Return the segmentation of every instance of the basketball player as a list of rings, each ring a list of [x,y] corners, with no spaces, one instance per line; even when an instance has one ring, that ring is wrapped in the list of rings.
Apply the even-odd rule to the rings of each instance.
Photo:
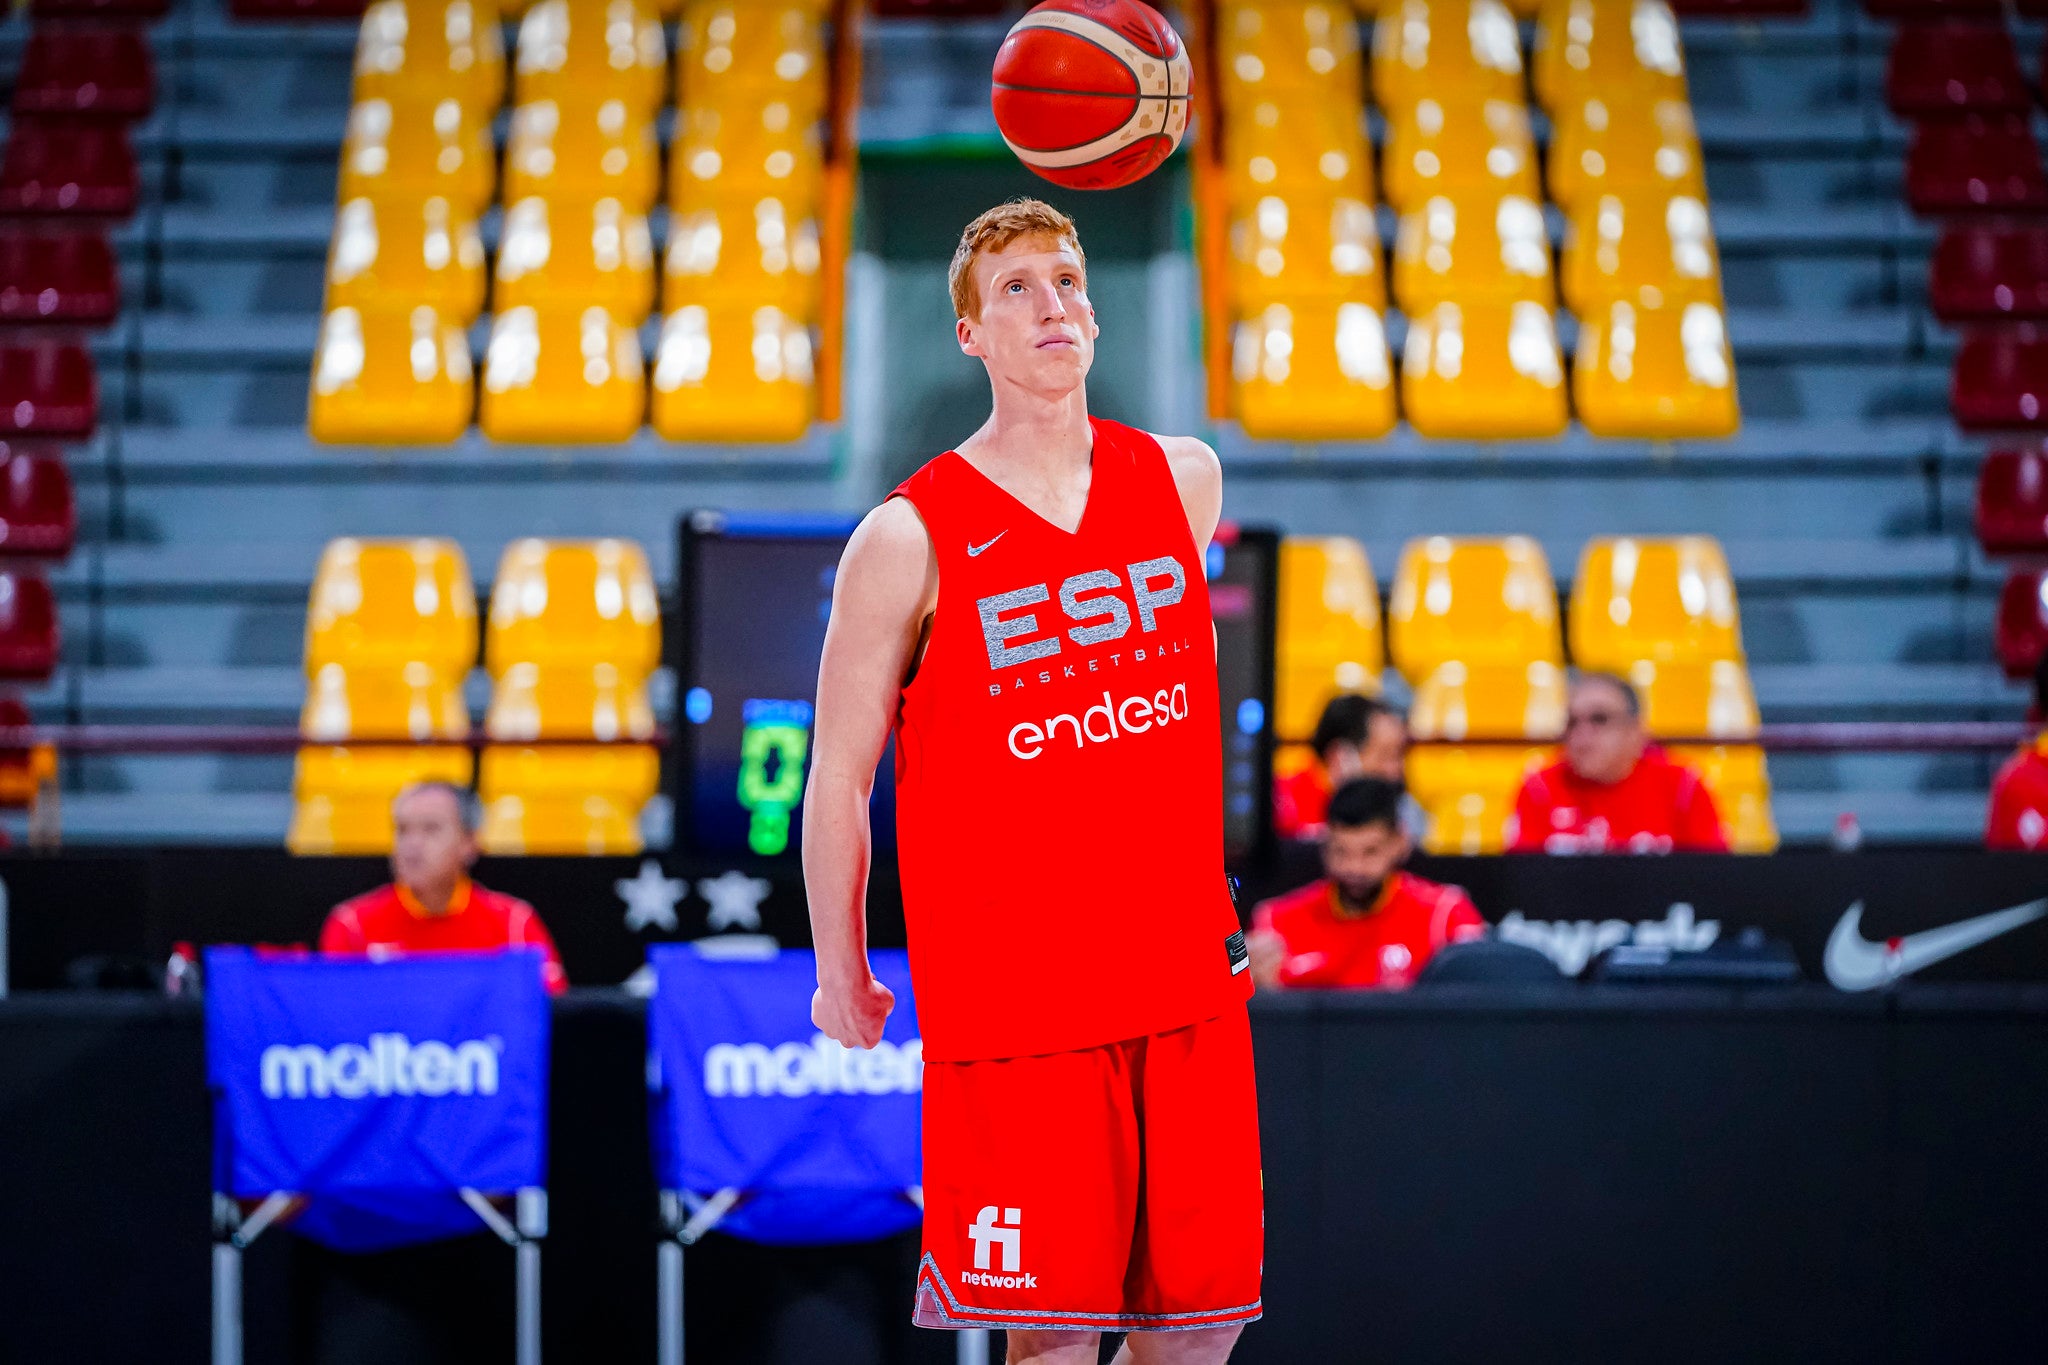
[[[950,268],[960,347],[988,370],[994,411],[976,433],[908,478],[854,533],[837,575],[821,667],[803,851],[820,978],[813,1019],[849,1048],[875,1044],[893,999],[867,968],[864,900],[870,853],[869,793],[884,743],[895,733],[900,869],[924,1058],[924,1233],[914,1321],[930,1328],[1004,1327],[1010,1363],[1095,1365],[1100,1331],[1128,1331],[1118,1362],[1189,1365],[1226,1361],[1242,1325],[1261,1315],[1262,1197],[1246,999],[1251,977],[1223,869],[1220,716],[1204,557],[1221,511],[1220,464],[1206,444],[1089,417],[1085,384],[1099,332],[1074,223],[1046,203],[1017,199],[967,226]]]

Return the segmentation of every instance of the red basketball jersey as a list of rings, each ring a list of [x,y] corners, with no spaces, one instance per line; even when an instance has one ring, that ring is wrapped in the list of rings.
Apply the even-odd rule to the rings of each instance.
[[[927,1059],[957,1061],[1063,1052],[1180,1027],[1213,1016],[1251,992],[1223,867],[1220,721],[1212,624],[1203,562],[1162,449],[1148,434],[1093,418],[1092,482],[1083,518],[1074,534],[1055,528],[952,451],[933,460],[894,491],[916,505],[935,546],[940,588],[925,654],[903,692],[895,734],[900,871],[917,1008]]]

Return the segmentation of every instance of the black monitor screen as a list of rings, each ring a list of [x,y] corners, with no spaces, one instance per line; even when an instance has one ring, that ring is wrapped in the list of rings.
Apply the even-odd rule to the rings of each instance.
[[[677,843],[692,850],[732,857],[795,858],[800,847],[801,801],[808,763],[817,673],[837,563],[853,524],[849,519],[778,517],[698,512],[683,518],[679,544],[678,697],[674,762]],[[1272,647],[1277,536],[1225,527],[1206,558],[1218,638],[1224,740],[1227,853],[1249,852],[1264,837],[1270,814]],[[883,755],[871,808],[876,853],[893,857],[895,842],[893,754]]]

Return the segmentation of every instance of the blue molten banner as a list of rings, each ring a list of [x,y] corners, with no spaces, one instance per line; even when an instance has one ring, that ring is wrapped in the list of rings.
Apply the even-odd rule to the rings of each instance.
[[[539,950],[444,955],[378,963],[357,959],[263,958],[240,948],[216,948],[206,954],[208,1081],[215,1094],[215,1188],[243,1199],[290,1191],[309,1200],[294,1229],[340,1248],[364,1250],[474,1231],[480,1226],[457,1192],[507,1193],[544,1184],[550,1018]]]
[[[907,954],[898,949],[871,952],[872,970],[897,998],[881,1043],[874,1050],[848,1050],[818,1032],[809,1016],[817,969],[809,951],[786,951],[757,960],[712,959],[680,944],[655,946],[649,953],[658,981],[650,1013],[655,1169],[661,1186],[708,1198],[730,1190],[739,1198],[717,1227],[731,1234],[764,1243],[799,1245],[870,1240],[914,1227],[920,1220],[922,1051],[911,994]]]

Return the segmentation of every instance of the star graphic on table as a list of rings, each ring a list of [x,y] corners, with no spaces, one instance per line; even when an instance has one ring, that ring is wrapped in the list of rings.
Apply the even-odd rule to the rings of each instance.
[[[625,925],[629,931],[642,932],[656,928],[672,932],[679,928],[675,906],[689,895],[685,880],[665,877],[658,861],[647,859],[642,862],[636,878],[615,880],[615,890],[626,906]]]
[[[769,880],[749,876],[737,870],[730,870],[715,878],[700,879],[696,884],[697,891],[708,903],[707,928],[714,932],[728,928],[758,930],[761,926],[759,907],[774,888]]]

